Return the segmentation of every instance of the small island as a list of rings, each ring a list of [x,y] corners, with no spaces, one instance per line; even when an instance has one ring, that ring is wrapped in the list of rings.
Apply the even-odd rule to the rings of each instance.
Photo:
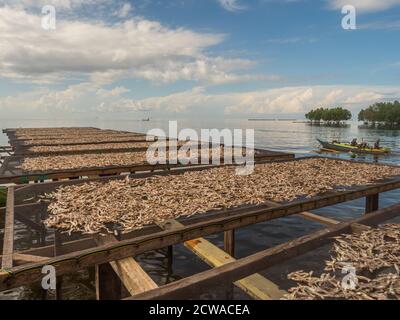
[[[348,110],[341,107],[334,108],[321,108],[313,109],[304,116],[309,120],[310,120],[310,124],[315,125],[320,125],[333,126],[338,127],[346,125],[345,121],[352,119],[352,113]]]
[[[395,101],[393,102],[386,102],[376,103],[370,106],[366,109],[361,110],[358,116],[358,120],[364,122],[364,126],[369,128],[392,129],[400,129],[400,101]]]

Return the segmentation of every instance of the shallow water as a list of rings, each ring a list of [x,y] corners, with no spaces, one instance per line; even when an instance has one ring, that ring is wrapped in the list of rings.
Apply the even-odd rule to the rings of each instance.
[[[179,128],[191,128],[197,130],[210,128],[255,129],[255,147],[296,153],[296,155],[312,155],[320,147],[315,139],[349,141],[353,138],[364,139],[370,143],[379,137],[382,145],[392,148],[397,154],[382,157],[364,156],[357,159],[375,162],[380,162],[400,164],[400,131],[369,129],[359,129],[356,123],[344,128],[333,128],[310,126],[304,123],[294,123],[290,121],[201,120],[180,120],[178,124]],[[287,217],[237,230],[236,240],[237,257],[242,257],[287,241],[322,228],[322,225],[296,217]],[[182,245],[174,246],[174,257],[173,274],[168,274],[165,255],[162,251],[148,253],[137,258],[144,268],[159,285],[206,270],[208,266]],[[126,130],[146,133],[149,129],[158,128],[163,129],[167,135],[171,135],[168,131],[168,121],[160,120],[154,120],[149,122],[116,120],[110,121],[95,119],[83,119],[79,120],[0,120],[0,128],[19,127],[74,126],[91,126],[105,128]],[[262,272],[285,289],[289,287],[291,283],[286,279],[286,274],[298,268],[308,270],[320,268],[324,259],[329,253],[329,247],[325,247],[281,265]],[[92,280],[86,271],[65,279],[63,286],[63,293],[65,299],[94,299],[94,293]],[[364,211],[364,198],[354,201],[318,210],[320,214],[338,219],[346,220],[361,216]],[[203,299],[216,298],[238,298],[247,299],[246,295],[237,289],[233,289],[231,285],[216,284],[215,288],[210,289],[209,293],[198,297]],[[0,293],[0,299],[41,299],[41,293],[36,286]],[[35,235],[30,233],[22,224],[16,224],[16,249],[21,250],[29,247],[32,240],[35,240]],[[400,196],[400,190],[383,194],[381,198],[382,208],[399,202]],[[222,235],[214,235],[206,238],[222,248],[223,242]],[[7,140],[5,135],[0,135],[0,145],[7,145]],[[346,154],[336,155],[325,154],[332,157],[351,158]],[[47,299],[52,299],[53,295],[48,295]]]

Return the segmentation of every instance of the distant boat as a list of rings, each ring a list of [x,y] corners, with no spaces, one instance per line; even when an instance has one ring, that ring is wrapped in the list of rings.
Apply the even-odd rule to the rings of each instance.
[[[367,154],[383,155],[391,153],[391,149],[387,148],[373,149],[375,148],[362,148],[355,146],[350,145],[352,144],[345,143],[333,142],[331,143],[317,139],[318,141],[325,149],[338,151],[343,152],[349,152]]]
[[[150,118],[146,118],[148,119],[142,119],[143,122],[149,122],[150,120]]]

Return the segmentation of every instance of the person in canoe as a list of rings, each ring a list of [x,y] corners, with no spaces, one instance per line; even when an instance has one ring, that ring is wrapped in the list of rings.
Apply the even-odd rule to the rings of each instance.
[[[361,149],[371,149],[367,142],[362,141],[359,145],[358,147]]]
[[[334,141],[330,142],[323,141],[319,139],[317,139],[323,147],[325,149],[330,150],[334,150],[344,152],[366,153],[371,154],[387,154],[391,153],[391,149],[380,146],[380,141],[378,138],[371,147],[367,142],[363,141],[358,143],[357,139],[353,139],[350,143],[342,143]]]

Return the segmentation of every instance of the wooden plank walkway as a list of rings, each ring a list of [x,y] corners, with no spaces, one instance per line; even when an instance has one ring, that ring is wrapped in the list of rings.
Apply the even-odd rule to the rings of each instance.
[[[259,300],[273,300],[280,299],[286,292],[282,290],[275,284],[258,273],[252,275],[233,283],[238,287],[244,291],[253,298]],[[203,238],[199,238],[187,241],[183,244],[209,265],[212,267],[219,267],[237,260],[221,249]],[[162,228],[168,230],[180,229],[184,226],[176,220],[170,220],[158,225]]]

